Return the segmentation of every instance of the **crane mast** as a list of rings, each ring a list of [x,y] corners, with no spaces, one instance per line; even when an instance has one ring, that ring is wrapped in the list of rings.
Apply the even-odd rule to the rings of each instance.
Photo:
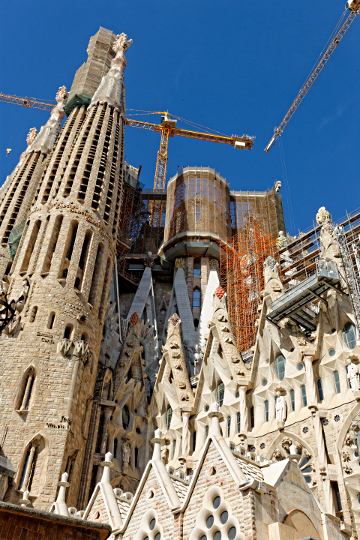
[[[276,142],[280,137],[288,123],[304,98],[326,64],[334,51],[339,44],[341,40],[360,11],[360,0],[348,1],[347,6],[351,11],[341,28],[332,41],[321,59],[310,76],[300,90],[297,96],[284,118],[279,127],[274,129],[274,134],[267,146],[265,147],[264,152],[268,153]]]

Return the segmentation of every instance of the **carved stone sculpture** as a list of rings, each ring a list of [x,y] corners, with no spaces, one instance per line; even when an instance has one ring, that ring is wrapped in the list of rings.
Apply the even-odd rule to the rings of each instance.
[[[263,267],[265,287],[265,292],[269,293],[272,301],[276,299],[281,295],[283,291],[283,287],[279,277],[279,266],[273,257],[269,256],[263,263]]]
[[[276,420],[282,422],[286,421],[287,415],[287,404],[284,397],[278,390],[276,393],[277,398],[276,403]]]
[[[126,441],[124,441],[122,445],[122,466],[123,474],[125,474],[129,464],[130,458],[130,446],[128,442]]]
[[[68,96],[67,90],[65,86],[59,88],[56,97],[57,105],[52,109],[50,118],[45,125],[41,127],[40,133],[36,136],[28,151],[39,151],[46,155],[50,153],[61,130],[61,123],[65,115],[64,106]]]
[[[347,366],[347,380],[348,378],[350,384],[353,391],[359,391],[360,389],[360,379],[359,366],[356,364],[352,362],[350,358],[348,358],[346,362]]]
[[[73,353],[75,357],[77,357],[82,360],[86,360],[90,352],[89,346],[88,342],[87,344],[84,340],[79,340],[74,343],[74,349]]]
[[[116,54],[112,60],[110,69],[103,78],[91,101],[90,107],[100,102],[105,102],[120,111],[125,116],[125,91],[123,83],[123,72],[125,71],[127,63],[125,56],[126,49],[131,45],[132,40],[127,40],[127,35],[123,33],[117,36],[117,39],[113,45],[113,49]]]
[[[281,445],[288,453],[290,452],[290,448],[292,444],[292,441],[289,437],[285,437],[282,441]]]
[[[63,338],[58,342],[57,347],[57,352],[61,354],[62,356],[66,356],[69,352],[71,348],[72,344],[72,341],[67,338]]]

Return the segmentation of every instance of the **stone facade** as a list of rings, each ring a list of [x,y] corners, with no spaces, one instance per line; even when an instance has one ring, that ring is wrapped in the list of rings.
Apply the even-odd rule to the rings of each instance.
[[[15,314],[0,336],[0,452],[0,498],[11,505],[23,505],[71,518],[111,525],[113,540],[212,540],[298,540],[307,536],[319,540],[359,539],[360,347],[352,290],[346,278],[345,265],[330,214],[323,207],[317,215],[321,247],[314,274],[302,280],[297,276],[284,233],[279,233],[278,248],[285,251],[285,275],[279,275],[279,261],[264,253],[264,285],[259,297],[256,341],[249,350],[238,350],[225,290],[220,285],[220,252],[231,228],[229,184],[210,168],[200,168],[203,193],[212,193],[215,180],[221,187],[221,209],[214,224],[203,214],[208,203],[194,207],[187,203],[188,226],[172,202],[167,200],[166,239],[157,253],[132,253],[139,276],[139,285],[114,271],[124,176],[125,52],[132,42],[123,34],[116,36],[103,28],[92,42],[88,63],[78,72],[73,88],[90,89],[79,100],[73,98],[66,122],[60,131],[66,97],[63,86],[48,123],[33,138],[0,194],[1,295],[14,305]],[[13,261],[8,254],[7,240],[13,228],[26,221]],[[143,229],[145,244],[155,240],[149,221]],[[191,186],[200,170],[193,168],[186,171]],[[90,88],[91,74],[97,72],[97,88]],[[84,531],[81,538],[96,537]],[[281,203],[277,185],[277,205]]]

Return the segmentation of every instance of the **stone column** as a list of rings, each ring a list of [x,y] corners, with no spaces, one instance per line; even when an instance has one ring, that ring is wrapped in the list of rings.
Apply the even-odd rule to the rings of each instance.
[[[21,411],[25,410],[26,403],[32,379],[32,375],[31,373],[28,377],[25,390],[23,397],[22,403],[20,409]]]
[[[182,454],[185,458],[189,456],[190,452],[190,442],[191,436],[189,428],[189,424],[190,410],[187,410],[183,409],[182,412],[183,423],[182,432]]]
[[[307,354],[303,354],[303,361],[305,366],[306,388],[307,393],[308,405],[310,406],[314,404],[317,405],[318,402],[317,397],[314,376],[313,367],[312,363],[314,358],[313,355]]]
[[[325,448],[324,436],[319,413],[315,405],[311,409],[314,427],[316,441],[318,454],[318,462],[320,474],[323,482],[324,495],[327,511],[335,515],[336,510],[335,509],[333,495],[331,487],[330,480],[328,476],[327,467],[327,458]]]
[[[28,462],[26,466],[26,469],[24,481],[22,487],[25,491],[28,487],[29,479],[32,465],[36,448],[36,444],[34,442],[30,450],[30,453]]]
[[[240,399],[239,406],[240,413],[241,429],[241,433],[239,434],[247,436],[248,428],[248,411],[246,403],[246,393],[247,387],[245,386],[240,386],[239,389],[239,395]]]

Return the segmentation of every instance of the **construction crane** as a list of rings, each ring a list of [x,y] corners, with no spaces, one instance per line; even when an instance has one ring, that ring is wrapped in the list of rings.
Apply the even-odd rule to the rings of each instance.
[[[161,124],[157,124],[130,119],[126,119],[125,125],[161,133],[160,148],[158,152],[154,182],[154,193],[160,193],[164,191],[166,183],[166,179],[168,155],[168,143],[170,137],[179,136],[226,144],[230,145],[237,149],[252,149],[255,137],[244,135],[240,137],[235,135],[230,137],[217,133],[201,132],[177,128],[177,118],[167,112],[152,112],[142,111],[146,114],[161,114]],[[51,111],[55,105],[28,97],[22,98],[17,96],[4,94],[0,93],[0,101],[12,104],[16,104],[28,107]],[[152,204],[150,210],[150,224],[153,228],[161,226],[162,211],[162,200],[155,199]]]
[[[346,7],[350,12],[340,29],[332,40],[325,53],[305,83],[300,90],[297,96],[284,118],[279,127],[274,129],[274,134],[266,147],[265,147],[264,152],[268,153],[276,142],[280,137],[285,127],[288,123],[311,87],[324,67],[341,40],[360,11],[360,0],[348,0]],[[345,10],[342,19],[346,12]]]

